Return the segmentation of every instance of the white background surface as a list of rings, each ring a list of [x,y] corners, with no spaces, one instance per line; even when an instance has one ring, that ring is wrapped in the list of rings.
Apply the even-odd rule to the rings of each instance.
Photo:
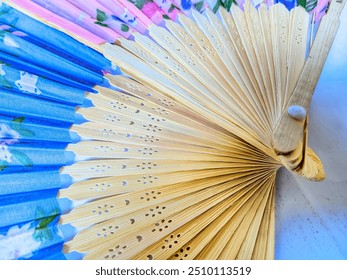
[[[317,154],[323,162],[327,178],[322,182],[310,182],[283,169],[279,171],[276,196],[276,242],[275,259],[340,259],[347,260],[347,7],[345,7],[341,17],[341,24],[314,94],[309,115],[309,145]]]

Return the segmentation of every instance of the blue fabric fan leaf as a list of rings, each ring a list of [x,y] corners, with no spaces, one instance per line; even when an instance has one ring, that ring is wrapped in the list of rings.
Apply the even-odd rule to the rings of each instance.
[[[0,32],[0,174],[1,178],[0,199],[0,259],[65,259],[62,249],[64,241],[57,224],[62,213],[61,204],[57,198],[58,190],[72,183],[68,177],[60,174],[59,168],[69,164],[73,157],[71,153],[65,151],[66,145],[76,140],[76,136],[69,131],[69,126],[79,119],[74,110],[77,105],[83,106],[85,91],[93,91],[93,85],[108,83],[103,75],[105,72],[120,73],[118,68],[100,54],[63,33],[45,25],[27,16],[4,4],[0,5],[0,23],[9,26]]]

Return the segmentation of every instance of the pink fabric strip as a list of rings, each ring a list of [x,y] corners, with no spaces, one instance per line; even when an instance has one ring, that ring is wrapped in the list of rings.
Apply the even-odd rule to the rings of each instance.
[[[81,0],[66,0],[76,7],[82,11],[86,13],[93,19],[94,23],[102,24],[110,28],[119,34],[128,39],[132,32],[132,29],[126,24],[120,21],[118,18],[114,19],[112,18],[111,13],[108,9],[104,8],[101,4],[94,0],[87,0],[89,1]],[[98,18],[98,14],[102,14],[102,18]]]
[[[114,31],[112,29],[95,24],[95,20],[94,20],[88,15],[73,5],[68,2],[59,0],[34,0],[32,1],[47,9],[65,18],[86,29],[100,37],[111,43],[115,42],[120,35]]]
[[[170,0],[153,0],[156,5],[171,19],[174,20],[176,19],[179,12],[179,11]]]
[[[317,6],[316,6],[314,10],[315,14],[315,21],[318,22],[320,21],[322,17],[326,14],[326,10],[329,2],[331,1],[327,0],[318,0]]]
[[[164,14],[162,10],[153,2],[148,2],[142,7],[141,12],[144,14],[149,18],[157,25],[158,25],[162,22],[164,18],[163,17]]]
[[[37,16],[39,18],[41,18],[58,26],[67,31],[95,44],[99,45],[105,43],[105,40],[98,36],[79,26],[55,14],[50,11],[45,9],[29,0],[12,0],[13,3]]]
[[[118,3],[111,0],[96,0],[102,8],[103,7],[109,10],[110,14],[114,15],[118,17],[130,26],[132,26],[134,29],[143,34],[146,30],[146,25],[134,15],[126,8],[121,7]]]
[[[118,4],[122,7],[127,9],[140,20],[143,22],[146,27],[153,23],[152,22],[152,21],[139,10],[135,5],[131,3],[126,0],[117,0]],[[111,1],[114,2],[116,1]]]

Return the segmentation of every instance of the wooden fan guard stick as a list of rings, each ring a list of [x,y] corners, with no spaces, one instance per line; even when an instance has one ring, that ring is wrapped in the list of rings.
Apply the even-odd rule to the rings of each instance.
[[[333,0],[330,5],[329,10],[322,20],[315,39],[296,86],[290,98],[286,108],[283,112],[273,133],[273,147],[278,155],[284,155],[289,154],[296,149],[303,140],[304,136],[304,129],[305,119],[299,120],[292,117],[288,114],[288,109],[292,106],[300,106],[308,112],[310,103],[317,83],[333,41],[338,29],[340,22],[339,18],[346,2],[345,0]]]

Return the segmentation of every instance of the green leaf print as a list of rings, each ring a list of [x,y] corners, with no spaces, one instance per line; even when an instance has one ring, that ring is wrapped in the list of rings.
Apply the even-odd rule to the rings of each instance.
[[[0,172],[4,170],[9,166],[7,162],[5,161],[0,161]]]
[[[203,6],[204,2],[205,1],[201,1],[199,2],[194,5],[198,12],[199,11],[200,12]]]
[[[97,10],[97,20],[98,22],[102,22],[106,20],[107,18],[107,16],[105,12],[98,9]]]
[[[169,7],[168,13],[169,13],[173,12],[176,7],[175,5],[171,4],[170,9]]]
[[[12,84],[4,77],[2,76],[0,76],[0,86],[7,88],[13,88]]]
[[[18,117],[14,119],[13,119],[10,125],[11,128],[16,131],[22,136],[27,137],[31,137],[35,136],[35,133],[29,129],[23,128],[22,123],[24,122],[25,118],[26,117]]]
[[[222,1],[221,0],[217,0],[217,1],[214,7],[213,8],[213,13],[216,13],[221,5],[222,5]]]
[[[95,21],[97,22],[93,22],[96,24],[104,27],[108,27],[108,25],[98,21]]]
[[[19,124],[23,123],[23,122],[25,119],[25,117],[18,117],[12,120],[13,123],[19,123]]]
[[[16,159],[20,164],[26,167],[32,167],[33,165],[33,164],[29,157],[24,153],[20,151],[16,150],[15,150],[11,148],[11,153]]]
[[[127,0],[129,1],[135,5],[138,9],[142,10],[143,6],[145,5],[145,1],[143,0]]]
[[[60,214],[54,214],[56,215],[49,216],[42,219],[39,224],[37,228],[38,229],[42,229],[46,227],[52,222],[56,219],[55,218]]]
[[[121,29],[124,33],[125,32],[129,31],[129,27],[127,25],[123,24],[121,25]]]
[[[224,5],[225,9],[228,11],[230,11],[232,4],[234,1],[232,0],[225,0]]]

